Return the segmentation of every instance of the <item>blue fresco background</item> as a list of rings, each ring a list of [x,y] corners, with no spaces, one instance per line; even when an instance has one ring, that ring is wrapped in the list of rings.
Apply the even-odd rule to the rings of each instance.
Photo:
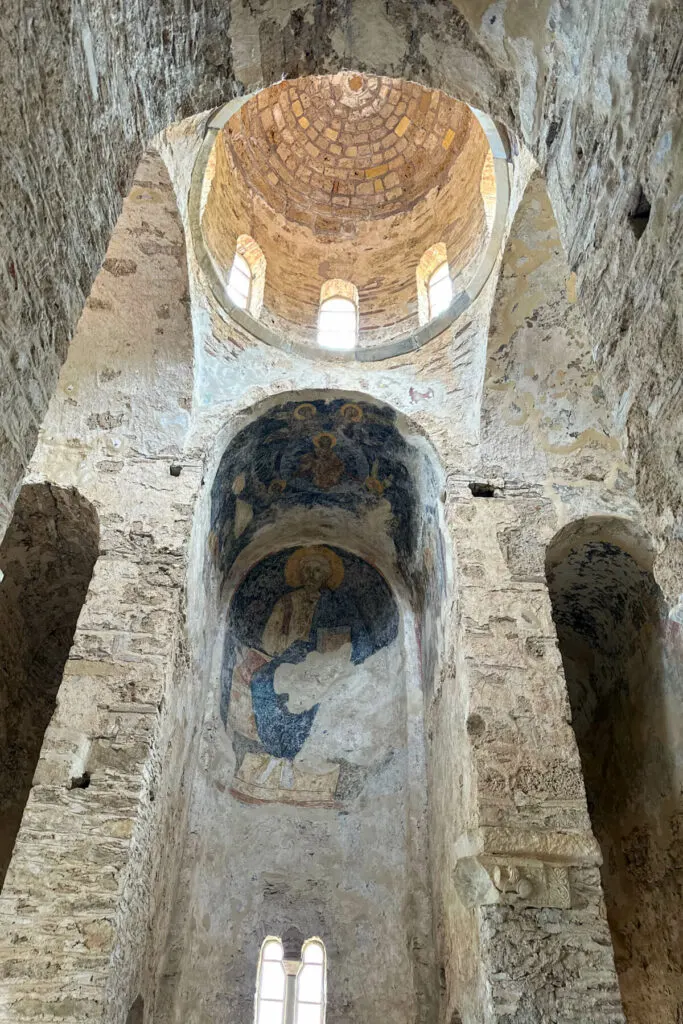
[[[385,499],[389,502],[392,518],[390,530],[397,551],[399,566],[406,571],[415,548],[418,515],[417,494],[407,466],[409,447],[395,427],[395,412],[390,409],[340,398],[332,400],[294,401],[273,408],[240,432],[232,441],[221,460],[211,492],[211,529],[221,566],[226,572],[239,552],[249,543],[258,528],[276,519],[279,511],[297,506],[339,508],[356,513]],[[254,514],[250,523],[237,536],[235,516],[238,499]]]

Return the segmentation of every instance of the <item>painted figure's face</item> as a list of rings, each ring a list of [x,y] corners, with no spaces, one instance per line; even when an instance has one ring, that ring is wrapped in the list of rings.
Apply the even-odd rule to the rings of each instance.
[[[304,586],[320,588],[326,582],[329,577],[330,569],[326,561],[319,559],[307,559],[301,565],[301,579]]]

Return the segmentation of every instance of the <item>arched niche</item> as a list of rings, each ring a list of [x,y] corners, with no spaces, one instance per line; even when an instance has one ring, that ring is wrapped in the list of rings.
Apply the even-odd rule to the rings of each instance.
[[[0,591],[0,883],[4,880],[42,746],[43,737],[54,710],[62,675],[98,552],[99,526],[95,509],[77,491],[42,483],[25,485],[20,492],[9,527],[0,547],[0,568],[3,574]]]
[[[342,530],[354,550],[405,587],[419,619],[423,684],[431,690],[439,642],[440,616],[450,571],[442,514],[443,471],[429,441],[412,422],[387,405],[352,392],[312,391],[278,395],[244,412],[219,461],[211,491],[209,542],[222,586],[247,547],[254,542],[264,555],[269,542],[276,548],[302,541],[336,543]]]
[[[231,1005],[247,1020],[252,1011],[254,974],[262,938],[295,929],[323,940],[329,957],[329,1015],[351,1020],[417,1019],[420,1012],[436,1013],[436,976],[428,869],[427,775],[423,685],[424,609],[430,604],[429,585],[441,586],[443,547],[425,556],[433,531],[440,529],[438,464],[431,465],[430,445],[391,409],[359,395],[312,392],[279,396],[245,412],[218,465],[211,492],[209,551],[217,579],[213,666],[206,681],[207,706],[190,813],[193,853],[188,861],[187,934],[181,968],[170,1003],[180,1017],[201,997],[205,1005]],[[190,916],[211,934],[206,945],[191,938]]]
[[[682,859],[680,780],[674,753],[680,730],[681,647],[676,624],[668,623],[661,594],[652,575],[653,552],[647,538],[628,520],[606,517],[593,517],[569,525],[557,534],[547,549],[547,579],[571,708],[572,722],[581,758],[592,826],[603,853],[602,880],[624,1008],[629,1022],[674,1019],[680,1002],[680,978],[683,965],[683,905],[677,877]]]

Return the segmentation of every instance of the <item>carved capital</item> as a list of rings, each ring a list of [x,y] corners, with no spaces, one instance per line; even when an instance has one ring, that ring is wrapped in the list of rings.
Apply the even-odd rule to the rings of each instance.
[[[457,863],[454,874],[454,884],[461,901],[468,907],[497,904],[546,908],[570,908],[571,898],[568,868],[561,865],[543,863],[537,860],[512,860],[481,855],[477,857],[463,857]]]

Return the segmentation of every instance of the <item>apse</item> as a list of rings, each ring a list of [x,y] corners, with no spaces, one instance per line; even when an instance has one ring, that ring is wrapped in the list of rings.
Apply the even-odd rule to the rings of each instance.
[[[197,846],[187,864],[186,912],[177,911],[188,942],[172,1004],[181,1016],[200,997],[211,1014],[228,1000],[241,1020],[253,1015],[261,948],[282,950],[290,971],[304,971],[306,942],[314,937],[326,954],[328,1018],[360,1023],[384,1017],[406,1020],[435,1009],[437,993],[427,849],[427,750],[424,732],[424,672],[435,663],[439,629],[422,629],[432,612],[426,574],[441,586],[443,548],[433,544],[439,528],[438,471],[425,440],[390,407],[353,393],[311,392],[275,398],[250,411],[220,460],[212,487],[207,551],[215,578],[213,668],[204,680],[208,702],[191,802],[190,829]],[[285,989],[279,982],[270,996],[259,988],[262,1012],[284,1013]],[[189,933],[189,918],[202,922],[200,940]],[[271,957],[264,971],[281,976],[278,958]],[[286,953],[292,929],[299,938],[294,953]]]

